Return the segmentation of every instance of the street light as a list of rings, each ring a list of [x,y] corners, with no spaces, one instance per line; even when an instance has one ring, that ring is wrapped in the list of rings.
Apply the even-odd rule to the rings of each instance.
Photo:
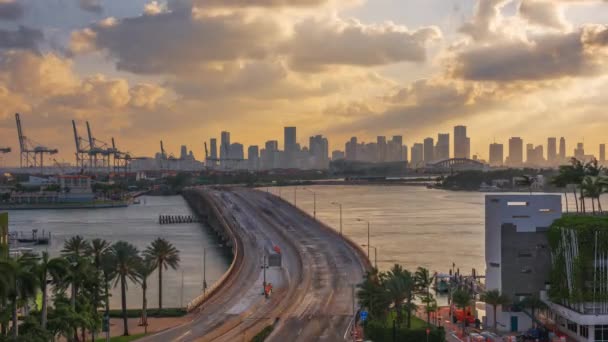
[[[316,218],[316,192],[310,189],[306,188],[303,189],[305,190],[312,193],[313,195],[313,216],[315,220]]]
[[[377,262],[377,247],[364,244],[360,245],[363,247],[370,247],[374,249],[374,264],[376,269],[378,269]]]
[[[367,252],[368,260],[370,257],[370,223],[369,221],[358,218],[357,221],[362,222],[367,222]]]
[[[339,207],[340,216],[339,214],[340,229],[340,235],[341,237],[343,233],[342,220],[342,204],[337,202],[331,202],[332,205],[340,206]]]

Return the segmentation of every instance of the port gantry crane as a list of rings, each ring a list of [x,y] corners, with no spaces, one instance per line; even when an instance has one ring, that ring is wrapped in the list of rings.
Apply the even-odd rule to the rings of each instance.
[[[116,146],[114,137],[111,138],[112,143],[113,163],[114,172],[119,174],[122,168],[125,174],[130,171],[131,163],[132,160],[140,160],[145,158],[138,157],[134,157],[128,152],[123,152],[119,150]]]
[[[90,163],[91,165],[91,169],[106,168],[110,168],[111,166],[110,159],[114,152],[112,148],[108,147],[108,144],[93,137],[90,126],[89,121],[86,122],[89,144],[89,155],[91,159]],[[99,165],[99,160],[101,160],[101,165]]]
[[[89,152],[90,148],[88,140],[81,137],[78,133],[75,121],[72,119],[73,130],[76,148],[76,164],[79,169],[83,170],[90,166],[91,160]]]
[[[58,149],[54,148],[49,148],[35,142],[24,135],[20,115],[21,114],[17,113],[15,115],[19,140],[20,146],[20,168],[34,168],[39,167],[42,174],[43,171],[44,163],[44,154],[53,155],[58,153]]]

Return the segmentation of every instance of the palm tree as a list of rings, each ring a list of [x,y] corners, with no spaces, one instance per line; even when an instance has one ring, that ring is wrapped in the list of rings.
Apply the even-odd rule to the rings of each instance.
[[[45,330],[47,326],[48,304],[48,289],[47,291],[48,284],[51,279],[55,281],[61,279],[62,275],[66,273],[68,268],[68,265],[65,259],[61,258],[50,258],[49,253],[45,251],[42,254],[41,260],[37,266],[37,273],[41,291],[42,293],[42,300],[41,317],[40,326]]]
[[[499,290],[491,290],[487,291],[481,295],[481,300],[487,304],[492,305],[493,309],[494,318],[493,322],[494,322],[493,328],[495,333],[497,332],[497,307],[508,304],[510,302],[508,296],[501,294]]]
[[[64,244],[64,246],[60,254],[67,260],[70,265],[68,276],[71,286],[71,303],[73,310],[76,310],[76,300],[79,285],[85,273],[83,272],[85,267],[83,258],[90,248],[89,242],[79,235],[69,238]]]
[[[377,269],[373,269],[366,272],[363,279],[363,282],[357,285],[358,288],[357,295],[358,300],[361,306],[367,308],[373,318],[379,318],[384,316],[389,304],[389,300],[384,289],[382,279],[385,277],[381,277]]]
[[[411,323],[411,304],[414,285],[414,280],[410,272],[402,268],[402,266],[395,264],[386,275],[386,281],[384,282],[384,286],[394,306],[397,317],[397,321],[399,324],[403,322],[403,303],[407,300],[408,317],[407,326],[410,327]]]
[[[435,277],[430,274],[429,270],[423,267],[418,267],[415,273],[415,281],[417,290],[421,294],[420,299],[421,297],[422,302],[426,304],[427,321],[427,325],[431,326],[430,325],[431,305],[434,300],[430,291],[432,285]]]
[[[532,194],[532,188],[537,181],[536,177],[528,175],[522,175],[517,181],[517,185],[528,187],[530,194]]]
[[[34,296],[38,287],[38,280],[34,272],[36,265],[36,256],[26,253],[17,258],[4,260],[0,261],[0,270],[6,275],[9,280],[8,294],[12,307],[12,320],[13,338],[17,340],[18,334],[18,314],[19,300],[27,305],[27,299]]]
[[[470,306],[473,300],[471,293],[465,288],[457,288],[452,294],[452,300],[456,307],[463,310],[463,323],[462,328],[463,336],[466,332],[465,330],[466,328],[466,315],[464,315],[466,308]]]
[[[102,278],[107,282],[106,277],[102,273],[102,260],[105,254],[111,246],[109,242],[102,239],[97,238],[92,240],[86,251],[86,254],[93,259],[93,264],[95,268],[96,272],[95,273],[97,281],[93,282],[92,285],[94,289],[94,297],[93,299],[94,315],[98,315],[98,309],[100,305],[99,290],[99,285]],[[92,331],[92,340],[95,341],[95,334],[96,332],[94,328]]]
[[[585,176],[581,185],[581,193],[583,198],[586,197],[591,198],[592,202],[592,206],[593,214],[595,214],[595,201],[597,200],[598,204],[598,208],[601,213],[602,209],[601,208],[600,197],[604,190],[605,185],[599,176]]]
[[[141,323],[144,327],[145,332],[147,335],[147,329],[148,325],[147,320],[147,280],[154,271],[155,270],[153,262],[149,259],[143,259],[142,263],[137,271],[138,273],[139,282],[141,286],[142,290],[142,312]]]
[[[158,311],[161,312],[162,308],[162,277],[163,269],[167,270],[170,266],[175,271],[179,266],[180,261],[179,250],[175,247],[167,240],[159,237],[151,243],[144,252],[144,257],[151,260],[155,269],[158,269],[158,297]]]
[[[128,327],[126,294],[127,288],[127,280],[130,280],[136,284],[138,277],[138,271],[140,268],[141,260],[138,249],[131,244],[123,241],[119,241],[112,245],[110,252],[115,262],[114,267],[116,274],[115,288],[120,282],[121,290],[122,311],[123,319],[123,336],[129,336]]]

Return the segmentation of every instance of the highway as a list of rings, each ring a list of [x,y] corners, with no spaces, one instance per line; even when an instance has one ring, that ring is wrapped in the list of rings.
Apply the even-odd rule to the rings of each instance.
[[[189,323],[148,337],[143,341],[250,341],[254,335],[268,325],[275,324],[275,330],[266,341],[344,341],[353,317],[353,286],[360,282],[369,263],[362,252],[354,247],[336,233],[285,201],[271,194],[256,190],[240,188],[228,188],[220,189],[205,188],[196,191],[206,191],[222,211],[226,221],[236,229],[243,243],[244,260],[235,277],[225,284],[218,293],[207,302]],[[265,246],[276,246],[281,247],[282,267],[271,267],[267,269],[267,281],[273,284],[274,291],[268,300],[263,294],[263,251]]]

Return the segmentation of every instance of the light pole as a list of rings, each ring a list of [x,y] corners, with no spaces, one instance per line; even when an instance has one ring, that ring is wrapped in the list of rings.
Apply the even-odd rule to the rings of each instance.
[[[262,294],[265,295],[266,295],[266,269],[268,268],[267,261],[267,256],[265,251],[264,250],[263,259],[262,267],[263,271],[263,290]]]
[[[337,202],[331,202],[332,205],[335,205],[339,207],[339,217],[340,231],[340,235],[341,237],[343,233],[342,218],[342,204]]]
[[[373,246],[369,246],[369,245],[364,244],[360,246],[364,247],[368,247],[368,248],[370,247],[374,249],[374,264],[376,269],[378,269],[377,262],[377,247]]]
[[[306,188],[303,189],[305,190],[312,193],[313,195],[313,216],[315,220],[316,218],[316,192],[310,189]]]
[[[358,218],[357,221],[362,222],[367,222],[367,252],[368,260],[370,257],[370,225],[371,227],[370,221],[365,220]]]
[[[204,246],[203,249],[203,296],[205,296],[207,287],[208,287],[206,279],[206,252],[208,248],[222,248],[225,246],[222,244],[217,244],[219,245],[214,245]]]
[[[294,206],[297,207],[297,187],[298,186],[294,187]]]

